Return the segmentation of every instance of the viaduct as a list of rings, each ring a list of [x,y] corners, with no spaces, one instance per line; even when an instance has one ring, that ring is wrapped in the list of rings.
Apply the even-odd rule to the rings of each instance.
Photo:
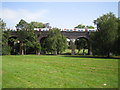
[[[75,40],[79,38],[85,38],[88,42],[89,47],[90,46],[89,43],[89,32],[77,32],[71,31],[73,32],[68,31],[70,32],[62,31],[61,32],[65,37],[66,35],[66,39],[67,37],[71,42],[70,46],[71,44],[71,54],[74,55],[75,53],[75,47],[74,49],[75,44]],[[48,31],[42,31],[41,30],[40,35],[38,38],[39,42],[40,41],[44,38],[47,37],[48,33]],[[88,54],[90,54],[90,47],[88,49]],[[40,32],[38,31],[35,33],[37,34]]]
[[[70,46],[71,44],[71,55],[74,55],[75,53],[75,47],[74,49],[75,44],[75,40],[79,38],[85,38],[88,42],[88,55],[90,55],[91,54],[90,49],[90,45],[89,40],[90,36],[89,38],[90,34],[89,36],[90,32],[88,30],[87,32],[85,31],[80,32],[82,31],[77,32],[79,31],[61,31],[61,32],[65,37],[66,35],[66,39],[67,37],[71,42]],[[38,31],[36,30],[35,32],[38,36],[39,34],[38,41],[41,42],[41,40],[47,37],[48,33],[48,31]],[[16,33],[14,30],[12,33],[13,38],[14,36],[17,37],[16,34]]]

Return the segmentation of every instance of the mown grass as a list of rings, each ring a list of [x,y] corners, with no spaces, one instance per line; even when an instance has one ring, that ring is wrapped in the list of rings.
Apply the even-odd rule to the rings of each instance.
[[[50,56],[42,55],[39,56],[35,55],[27,55],[21,56],[23,55],[20,55],[16,56],[4,56],[2,57],[3,65],[3,72],[2,70],[3,76],[3,80],[2,87],[5,88],[117,88],[118,86],[118,59],[114,59],[94,58],[80,57],[60,56],[56,56],[48,55]]]
[[[64,54],[68,53],[71,54],[71,49],[67,49],[62,53]],[[78,52],[78,50],[76,48],[75,51],[76,54],[83,54],[83,49],[81,49],[79,53]],[[88,54],[88,49],[85,49],[84,53],[87,54]]]

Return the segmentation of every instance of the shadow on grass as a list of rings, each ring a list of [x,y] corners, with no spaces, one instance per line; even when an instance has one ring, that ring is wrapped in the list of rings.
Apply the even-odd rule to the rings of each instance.
[[[77,55],[65,55],[62,57],[68,57],[81,58],[97,58],[101,59],[99,58],[104,59],[120,59],[120,55],[118,58],[117,56],[113,57],[108,57],[96,56],[89,56]]]

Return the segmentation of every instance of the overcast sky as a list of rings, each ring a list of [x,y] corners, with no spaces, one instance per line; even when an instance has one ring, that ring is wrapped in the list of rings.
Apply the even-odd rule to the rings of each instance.
[[[73,28],[79,24],[91,25],[95,25],[93,24],[93,20],[97,19],[100,16],[109,12],[113,12],[117,17],[118,15],[118,2],[3,2],[2,5],[2,12],[3,20],[7,23],[7,27],[12,28],[14,28],[16,24],[21,20],[19,19],[23,19],[28,22],[35,21],[46,23],[50,23],[50,26],[54,27],[63,28]]]

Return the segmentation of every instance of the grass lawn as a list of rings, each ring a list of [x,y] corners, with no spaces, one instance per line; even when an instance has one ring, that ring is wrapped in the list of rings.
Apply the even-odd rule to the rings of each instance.
[[[113,59],[95,58],[87,58],[83,57],[59,56],[53,56],[47,55],[49,56],[43,55],[39,55],[41,56],[35,55],[27,55],[21,56],[23,55],[18,55],[16,56],[3,56],[2,58],[3,72],[2,70],[3,76],[3,80],[2,87],[5,88],[117,88],[118,86],[118,59]]]
[[[70,53],[71,55],[71,49],[67,49],[62,53]],[[83,50],[84,49],[80,50],[79,54],[83,54]],[[88,49],[85,49],[85,54],[88,54]],[[78,54],[78,50],[76,49],[75,48],[75,53]]]

